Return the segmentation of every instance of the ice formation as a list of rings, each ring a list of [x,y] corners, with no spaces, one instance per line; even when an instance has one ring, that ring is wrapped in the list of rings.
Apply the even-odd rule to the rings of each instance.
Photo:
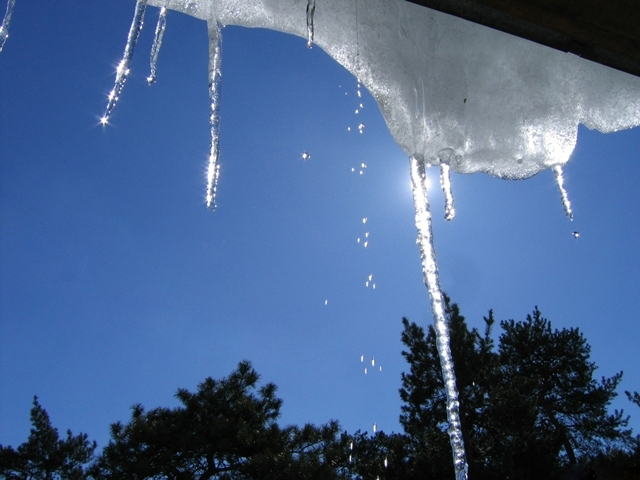
[[[163,6],[160,10],[154,36],[154,40],[152,46],[150,58],[150,74],[147,79],[149,84],[155,83],[157,71],[157,63],[160,50],[166,27],[166,15],[167,9]]]
[[[467,478],[467,465],[460,419],[460,412],[453,361],[450,345],[450,336],[444,309],[444,298],[440,287],[438,271],[432,235],[432,224],[427,191],[427,184],[424,162],[412,155],[410,168],[415,212],[415,221],[418,232],[417,243],[420,249],[424,280],[430,296],[436,334],[437,349],[439,354],[447,401],[446,406],[447,418],[450,427],[449,432],[453,455],[454,467],[456,480],[463,480]]]
[[[401,0],[218,0],[137,0],[134,18],[123,57],[102,123],[106,124],[125,83],[131,57],[141,27],[146,4],[188,14],[208,22],[209,42],[209,83],[211,138],[206,204],[214,208],[216,187],[219,175],[218,152],[220,88],[220,48],[223,25],[267,28],[297,35],[320,47],[358,78],[358,97],[361,82],[376,100],[393,137],[410,159],[416,220],[425,281],[430,295],[447,397],[447,409],[456,480],[466,479],[467,471],[455,379],[431,233],[431,222],[424,167],[439,164],[446,203],[446,219],[454,215],[449,171],[461,173],[483,172],[505,179],[524,179],[546,168],[553,169],[567,216],[572,216],[561,170],[574,149],[579,123],[606,133],[640,124],[640,79],[573,56]],[[161,12],[152,55],[152,79],[164,27],[164,17]]]
[[[6,11],[2,24],[0,26],[0,52],[2,51],[7,38],[8,38],[8,30],[12,15],[15,3],[15,0],[8,0]]]

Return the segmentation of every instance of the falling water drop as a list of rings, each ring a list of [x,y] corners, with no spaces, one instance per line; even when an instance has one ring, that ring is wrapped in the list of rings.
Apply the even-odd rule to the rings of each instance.
[[[366,240],[363,244],[364,248],[367,248],[369,242],[367,241]]]
[[[372,357],[371,364],[373,366],[375,366],[375,357]]]
[[[377,431],[377,423],[374,423],[373,426],[373,433],[376,433]]]
[[[315,0],[308,0],[306,11],[307,31],[307,47],[312,48],[314,37],[314,24],[315,4]]]
[[[385,457],[384,462],[384,467],[387,468],[388,466],[388,459],[389,458]]]
[[[306,160],[305,161],[310,159],[311,157],[311,155],[307,152],[303,152],[302,155],[302,160]]]
[[[365,366],[364,371],[365,376],[367,373],[367,369]]]
[[[373,283],[372,287],[375,291],[376,287],[376,285],[377,284]]]
[[[357,238],[357,243],[360,243],[361,239],[362,238]]]
[[[362,362],[364,362],[364,355],[361,355],[360,360]]]
[[[362,220],[362,223],[365,224],[367,223],[368,219],[368,217],[364,217]]]
[[[220,167],[218,161],[219,154],[220,110],[221,64],[221,44],[222,38],[221,25],[216,21],[208,21],[209,45],[209,91],[210,113],[210,152],[207,174],[206,206],[214,211],[216,207],[216,196]]]
[[[580,234],[578,231],[574,231],[572,234],[574,238],[579,238]]]
[[[155,31],[150,57],[150,74],[147,78],[148,84],[151,85],[156,81],[157,65],[158,58],[166,26],[166,14],[167,10],[165,6],[160,9],[158,20]]]
[[[129,73],[130,73],[129,66],[143,25],[145,12],[147,3],[147,0],[137,0],[133,20],[129,31],[124,53],[123,57],[118,66],[116,72],[116,78],[114,86],[108,97],[108,103],[104,114],[101,120],[102,125],[106,125],[114,108],[117,103]]]
[[[328,305],[328,299],[326,299],[324,303],[325,306]]]
[[[365,125],[362,123],[361,122],[358,126],[359,133],[362,134],[364,130]]]
[[[2,24],[0,27],[0,52],[2,52],[5,43],[9,35],[8,31],[15,3],[15,0],[8,0],[6,11]]]
[[[350,442],[350,450],[353,450],[353,442]]]
[[[450,178],[450,166],[445,163],[441,163],[440,167],[441,169],[440,180],[445,199],[445,218],[448,222],[453,219],[455,215],[455,210]]]
[[[417,239],[422,261],[424,281],[430,296],[436,334],[436,342],[441,364],[446,396],[446,410],[449,427],[448,431],[450,436],[456,480],[466,480],[468,469],[460,418],[460,409],[453,362],[450,344],[450,335],[444,312],[444,300],[440,285],[432,234],[432,219],[430,211],[424,162],[412,155],[410,167],[415,214],[415,222],[418,234]]]
[[[555,175],[556,183],[560,192],[561,198],[566,215],[568,216],[570,220],[573,220],[573,215],[569,198],[566,190],[564,186],[564,179],[562,167],[557,165],[551,168]]]

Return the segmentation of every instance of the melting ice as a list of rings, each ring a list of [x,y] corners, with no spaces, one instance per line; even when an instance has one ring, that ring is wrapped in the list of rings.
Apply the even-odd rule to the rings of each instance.
[[[209,28],[209,84],[211,136],[206,203],[213,209],[219,173],[218,152],[220,89],[220,46],[222,25],[234,25],[267,28],[297,35],[319,46],[358,78],[358,98],[361,84],[369,90],[377,102],[393,137],[409,158],[417,228],[425,282],[430,295],[446,389],[449,430],[457,480],[466,479],[467,471],[455,379],[432,239],[431,222],[424,171],[425,165],[440,165],[448,219],[454,215],[449,172],[466,173],[482,172],[506,179],[525,179],[547,168],[553,168],[566,213],[572,216],[561,170],[575,147],[579,122],[607,133],[640,124],[640,79],[636,77],[405,1],[367,0],[367,8],[357,11],[358,0],[308,0],[305,10],[299,0],[148,0],[148,4],[182,12],[206,21]],[[129,72],[129,63],[142,25],[146,0],[137,0],[127,44],[102,123],[107,122]],[[4,42],[13,1],[9,1],[0,41]],[[158,24],[155,44],[159,48],[163,27]]]
[[[0,26],[0,52],[2,51],[7,38],[8,38],[8,31],[15,3],[15,0],[8,0],[6,11],[2,24]]]

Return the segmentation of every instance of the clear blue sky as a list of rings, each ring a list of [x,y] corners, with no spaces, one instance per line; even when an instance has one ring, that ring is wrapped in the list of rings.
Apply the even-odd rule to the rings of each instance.
[[[156,86],[147,87],[148,57],[158,10],[150,7],[127,85],[107,129],[99,124],[130,25],[134,1],[17,1],[9,37],[0,60],[0,443],[15,445],[27,439],[31,398],[37,394],[58,429],[86,432],[104,446],[110,422],[129,419],[131,404],[173,405],[177,387],[193,388],[207,376],[223,377],[242,359],[250,359],[264,380],[275,382],[284,401],[281,423],[325,422],[337,418],[346,429],[398,431],[400,372],[407,368],[400,354],[401,317],[428,325],[432,320],[416,247],[407,159],[391,138],[372,98],[364,94],[364,109],[356,116],[356,80],[318,48],[307,49],[304,39],[262,30],[225,28],[223,43],[221,170],[217,212],[204,207],[205,168],[208,151],[207,38],[205,23],[170,11]],[[458,217],[445,223],[441,191],[433,188],[434,232],[443,288],[458,302],[470,325],[483,328],[482,316],[492,307],[498,319],[522,319],[537,305],[555,327],[580,327],[587,337],[601,376],[625,370],[621,390],[640,390],[638,296],[640,191],[636,188],[639,161],[640,129],[604,135],[581,128],[576,151],[565,169],[566,184],[574,206],[575,222],[566,218],[550,171],[524,181],[508,182],[481,175],[452,175]],[[622,397],[615,406],[625,408],[638,432],[640,411]],[[361,355],[384,368],[365,375]],[[368,248],[355,241],[370,232]],[[377,289],[364,287],[370,273]]]

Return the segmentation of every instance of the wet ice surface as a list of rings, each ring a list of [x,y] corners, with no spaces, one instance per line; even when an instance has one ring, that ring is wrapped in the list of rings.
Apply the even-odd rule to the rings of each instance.
[[[526,178],[545,168],[565,164],[574,148],[578,123],[607,132],[638,125],[640,121],[640,79],[579,58],[407,2],[367,1],[367,8],[357,8],[357,2],[350,0],[316,0],[313,21],[313,42],[353,73],[376,99],[394,138],[408,156],[416,155],[435,165],[440,163],[438,152],[450,148],[461,161],[450,164],[452,170],[461,173],[484,172],[503,178]],[[189,0],[150,0],[149,4],[177,10],[210,22],[274,29],[308,38],[306,5],[294,0],[229,1]]]
[[[573,217],[561,170],[575,147],[578,123],[607,132],[640,124],[640,79],[560,52],[406,2],[367,1],[367,8],[358,10],[358,0],[335,0],[320,3],[316,14],[316,0],[309,0],[304,11],[296,0],[233,1],[229,0],[151,0],[149,4],[177,10],[207,21],[209,28],[209,84],[211,136],[206,201],[214,209],[219,169],[221,27],[228,24],[268,28],[298,35],[316,44],[356,76],[375,98],[395,140],[410,158],[417,231],[425,282],[430,296],[447,399],[447,412],[456,479],[463,480],[468,474],[460,422],[458,398],[433,242],[424,168],[426,164],[441,166],[441,181],[446,200],[445,217],[448,221],[455,215],[449,170],[461,173],[483,172],[506,179],[524,179],[546,168],[553,168],[567,216]],[[146,1],[138,0],[127,44],[103,120],[105,124],[118,99],[129,71],[128,66],[142,23]],[[164,28],[159,21],[152,56],[156,58]],[[359,123],[358,130],[363,133],[365,124]],[[152,61],[152,78],[156,72]]]
[[[8,31],[15,4],[15,0],[8,0],[7,6],[4,18],[2,23],[0,26],[0,52],[2,52],[5,43],[9,35]]]

